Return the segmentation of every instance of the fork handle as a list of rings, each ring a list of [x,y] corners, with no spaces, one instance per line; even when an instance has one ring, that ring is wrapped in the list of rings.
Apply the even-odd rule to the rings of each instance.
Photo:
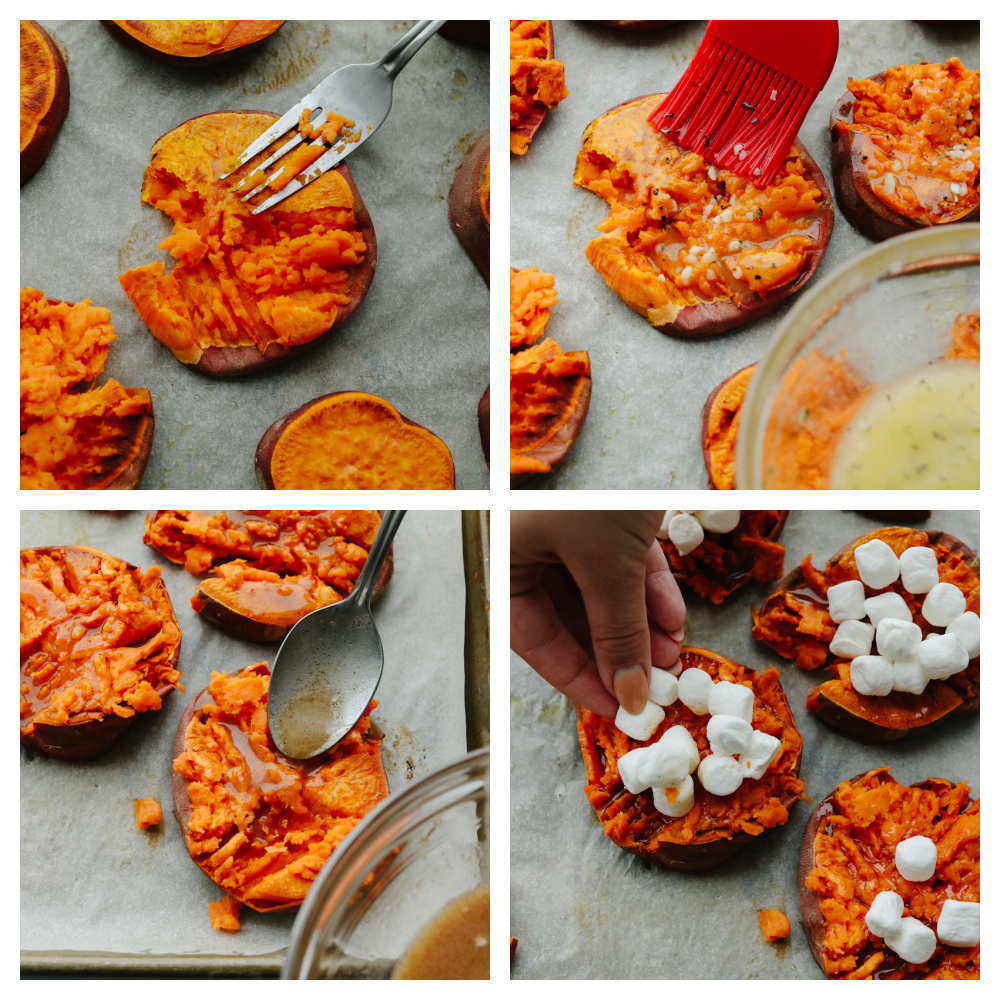
[[[375,65],[384,69],[390,79],[394,79],[402,69],[429,38],[433,36],[446,21],[442,20],[421,20],[394,45],[389,49]]]

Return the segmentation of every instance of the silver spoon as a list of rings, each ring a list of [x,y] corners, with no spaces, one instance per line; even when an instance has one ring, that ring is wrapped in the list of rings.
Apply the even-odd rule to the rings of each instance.
[[[268,696],[268,719],[271,736],[280,752],[293,759],[305,759],[318,755],[344,737],[360,718],[380,683],[384,660],[382,644],[370,610],[371,595],[380,570],[405,511],[386,511],[367,559],[352,593],[345,600],[310,613],[294,625],[283,641],[274,660]]]

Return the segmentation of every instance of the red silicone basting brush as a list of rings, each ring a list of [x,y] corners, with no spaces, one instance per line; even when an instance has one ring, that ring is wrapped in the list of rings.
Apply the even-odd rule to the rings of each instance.
[[[711,21],[696,55],[671,93],[647,120],[683,148],[701,153],[707,161],[752,179],[759,189],[770,183],[790,147],[807,112],[829,78],[837,56],[839,37],[837,21]]]

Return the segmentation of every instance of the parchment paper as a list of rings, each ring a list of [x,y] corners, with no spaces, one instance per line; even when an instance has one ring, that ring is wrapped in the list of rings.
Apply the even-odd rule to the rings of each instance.
[[[188,604],[199,579],[142,544],[144,513],[22,512],[21,546],[89,544],[145,568],[159,564],[183,634],[180,665],[187,694],[176,691],[165,698],[163,709],[136,720],[121,741],[107,753],[90,762],[61,762],[21,750],[21,951],[73,951],[162,954],[260,955],[285,947],[295,914],[259,914],[244,906],[241,929],[236,935],[213,931],[208,919],[208,902],[224,895],[191,861],[172,811],[170,787],[172,748],[178,722],[187,703],[210,682],[212,671],[232,671],[265,659],[272,663],[278,644],[250,643],[223,634],[194,613]],[[464,698],[464,586],[460,512],[410,511],[397,532],[393,579],[373,609],[385,652],[384,672],[376,697],[381,702],[373,717],[384,730],[383,753],[391,793],[466,753]],[[148,795],[158,799],[164,811],[162,824],[145,832],[135,826],[132,800]]]
[[[142,488],[258,488],[252,465],[257,441],[271,423],[315,397],[335,390],[363,390],[380,396],[443,439],[454,456],[458,489],[489,488],[476,422],[477,403],[488,382],[488,289],[449,228],[447,194],[464,153],[488,127],[488,53],[438,37],[430,39],[396,78],[392,111],[378,132],[346,160],[375,224],[378,248],[377,274],[362,306],[328,340],[282,366],[237,378],[211,378],[188,369],[149,333],[118,283],[120,273],[161,258],[170,271],[174,260],[155,247],[171,232],[168,218],[154,208],[140,206],[142,175],[155,139],[191,117],[224,109],[268,110],[282,115],[325,77],[343,65],[375,61],[416,22],[290,21],[258,50],[200,70],[166,66],[115,41],[97,21],[43,21],[66,58],[71,82],[70,110],[45,163],[21,191],[21,284],[73,302],[87,297],[110,309],[117,334],[104,372],[126,386],[150,388],[156,420],[155,439]]]
[[[586,259],[585,248],[606,216],[607,203],[589,191],[573,187],[575,160],[586,124],[631,97],[671,90],[695,54],[708,22],[682,21],[652,33],[625,32],[584,21],[554,22],[555,57],[564,62],[569,97],[548,114],[525,156],[511,156],[511,266],[553,272],[559,299],[546,332],[565,350],[587,349],[592,363],[593,391],[586,423],[566,461],[552,474],[532,476],[526,489],[706,488],[707,483],[700,443],[701,408],[710,392],[728,376],[761,358],[768,340],[796,298],[756,321],[708,338],[686,339],[662,334],[624,303]],[[979,68],[979,21],[920,24],[910,21],[840,21],[840,52],[829,82],[808,113],[799,135],[824,172],[831,187],[829,115],[849,76],[866,77],[902,62],[939,61],[958,55],[969,68]],[[831,242],[810,287],[873,243],[856,232],[837,207]]]
[[[574,707],[512,654],[511,689],[511,934],[520,940],[511,972],[513,978],[823,979],[800,927],[797,869],[801,840],[812,806],[801,801],[791,809],[789,824],[767,831],[716,870],[697,874],[665,871],[626,852],[607,839],[583,791],[586,775],[578,740]],[[925,736],[879,746],[862,744],[833,733],[804,708],[806,695],[829,674],[803,671],[751,638],[750,604],[760,605],[769,590],[753,582],[717,607],[686,592],[685,644],[715,650],[755,669],[776,666],[805,745],[800,775],[814,804],[844,780],[875,766],[890,765],[892,775],[905,785],[931,776],[970,782],[973,796],[979,796],[979,715],[943,724]],[[786,573],[811,552],[820,567],[845,543],[886,523],[852,513],[792,511],[780,540],[786,546]],[[979,514],[975,512],[938,512],[916,527],[945,529],[979,552]],[[764,942],[756,916],[760,908],[777,908],[787,914],[793,928],[789,939],[772,945]]]

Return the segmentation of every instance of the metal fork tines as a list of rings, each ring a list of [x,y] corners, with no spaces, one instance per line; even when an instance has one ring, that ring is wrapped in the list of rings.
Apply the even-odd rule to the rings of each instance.
[[[331,148],[306,166],[305,170],[253,210],[254,216],[275,205],[302,188],[333,167],[370,137],[385,120],[391,107],[393,82],[400,71],[420,48],[446,22],[442,20],[421,20],[375,63],[348,65],[331,74],[252,143],[238,156],[231,171],[220,176],[228,177],[291,130],[297,129],[306,108],[313,113],[320,108],[322,113],[311,121],[311,127],[319,129],[334,113],[354,122],[349,135],[338,135]],[[256,168],[251,176],[255,176],[306,141],[301,133],[297,133]],[[244,203],[274,182],[283,172],[280,164],[278,169],[241,199]],[[322,138],[317,138],[309,145],[326,148]],[[245,176],[233,190],[238,192],[250,178]]]

